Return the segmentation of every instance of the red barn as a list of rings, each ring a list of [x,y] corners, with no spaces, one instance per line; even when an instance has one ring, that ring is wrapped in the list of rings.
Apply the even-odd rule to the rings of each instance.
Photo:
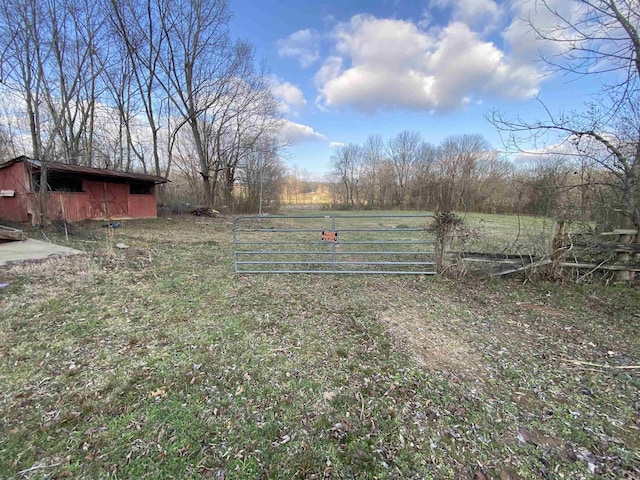
[[[69,222],[90,219],[156,218],[157,214],[155,190],[156,185],[166,183],[167,179],[153,175],[123,172],[79,166],[47,161],[46,166],[48,190],[47,197],[47,216],[49,220],[63,219]],[[39,221],[40,213],[40,187],[41,161],[22,156],[0,164],[0,219],[15,222]]]

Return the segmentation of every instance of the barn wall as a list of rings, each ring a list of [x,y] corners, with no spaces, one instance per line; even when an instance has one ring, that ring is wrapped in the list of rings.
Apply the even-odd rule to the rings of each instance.
[[[47,215],[50,220],[63,219],[69,222],[83,220],[89,218],[88,211],[88,195],[83,192],[48,192]]]
[[[129,186],[125,184],[107,184],[105,189],[103,182],[91,182],[94,189],[90,193],[86,191],[81,193],[71,192],[49,192],[48,211],[48,216],[50,220],[65,218],[69,222],[87,219],[110,219],[141,218],[155,218],[157,214],[156,200],[154,195],[128,195]],[[103,194],[97,195],[96,190]]]
[[[126,183],[112,183],[108,181],[97,181],[84,179],[83,184],[83,192],[48,192],[48,201],[47,216],[49,220],[64,219],[69,222],[92,219],[156,218],[157,211],[155,194],[130,194],[130,186]],[[31,191],[31,179],[23,162],[16,163],[0,170],[0,190],[11,190],[15,192],[13,197],[0,197],[0,220],[19,222],[38,221],[39,215],[39,198],[37,193]]]
[[[30,179],[22,162],[17,162],[10,166],[0,169],[0,190],[14,190],[14,197],[0,197],[0,219],[15,222],[25,222],[29,220],[28,213],[30,203],[27,191],[30,187]]]
[[[129,216],[136,218],[157,218],[157,211],[156,198],[154,194],[130,194],[128,203],[129,207]]]
[[[27,222],[29,219],[27,213],[27,197],[23,194],[16,194],[16,197],[0,197],[0,220],[4,220],[14,222]]]

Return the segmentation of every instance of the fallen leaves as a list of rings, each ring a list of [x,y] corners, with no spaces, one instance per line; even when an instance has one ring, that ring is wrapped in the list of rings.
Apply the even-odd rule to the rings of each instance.
[[[473,480],[490,480],[490,478],[487,474],[483,469],[479,467],[476,470],[473,477]]]
[[[280,440],[272,442],[272,446],[275,447],[281,446],[287,444],[292,438],[290,435],[286,434],[285,434],[281,436]]]
[[[158,400],[161,398],[165,397],[167,394],[167,387],[163,386],[152,391],[148,393],[148,398],[155,398],[153,399]]]
[[[90,427],[84,431],[84,435],[89,436],[91,436],[97,433],[106,431],[107,427],[103,425],[102,426],[94,427]]]
[[[448,406],[447,410],[454,416],[463,417],[465,417],[466,413],[466,409],[463,407],[455,405],[454,406],[453,404]]]
[[[336,422],[329,430],[331,436],[342,442],[345,440],[348,434],[352,429],[351,424],[345,420],[341,420],[343,421]]]
[[[331,402],[335,399],[336,395],[336,392],[330,391],[325,391],[322,396],[323,400],[330,403]]]

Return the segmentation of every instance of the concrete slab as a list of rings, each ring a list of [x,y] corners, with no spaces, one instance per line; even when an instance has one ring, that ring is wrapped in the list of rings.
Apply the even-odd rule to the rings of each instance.
[[[19,262],[29,260],[45,259],[54,256],[79,254],[84,253],[75,249],[41,241],[32,239],[28,239],[23,241],[16,241],[0,243],[0,266],[15,262]]]

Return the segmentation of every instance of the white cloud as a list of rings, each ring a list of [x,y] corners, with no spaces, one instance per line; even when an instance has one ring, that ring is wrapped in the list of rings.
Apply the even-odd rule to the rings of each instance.
[[[329,56],[323,63],[323,64],[317,73],[315,77],[316,84],[319,86],[323,85],[332,79],[339,75],[342,68],[343,61],[341,57],[335,56]]]
[[[303,109],[307,103],[301,90],[296,86],[288,82],[282,82],[276,77],[271,77],[271,89],[275,97],[280,101],[281,109],[282,113],[297,115],[298,111]]]
[[[472,28],[479,29],[485,32],[489,32],[496,28],[504,13],[502,7],[497,4],[494,0],[433,0],[429,3],[431,8],[443,9],[447,8],[451,9],[451,20],[464,23]]]
[[[472,27],[484,27],[485,31],[489,31],[496,27],[503,14],[503,10],[497,3],[492,0],[456,0],[456,8],[454,12],[454,20],[461,21]]]
[[[533,97],[537,92],[540,75],[531,63],[516,63],[493,43],[485,40],[462,22],[453,22],[444,28],[431,31],[424,31],[411,22],[392,19],[379,19],[369,15],[355,15],[349,23],[338,24],[333,33],[336,54],[325,61],[315,77],[322,104],[327,107],[349,106],[356,109],[370,112],[378,109],[445,110],[460,108],[485,96],[520,99]]]
[[[287,120],[283,120],[280,132],[281,138],[288,142],[290,145],[307,142],[326,142],[328,137],[315,131],[312,127]]]
[[[332,148],[338,148],[346,146],[346,144],[342,142],[331,141],[333,142],[329,142],[329,147]]]
[[[571,18],[575,22],[585,14],[581,9],[581,4],[577,2],[564,0],[548,0],[548,8],[536,7],[536,0],[515,0],[511,7],[513,18],[511,22],[504,30],[502,36],[511,53],[512,57],[522,63],[532,63],[539,59],[541,53],[545,55],[555,55],[563,53],[572,46],[569,42],[541,42],[536,40],[537,36],[529,21],[530,18],[536,28],[551,38],[566,38],[571,32],[557,30],[558,18],[553,12],[564,18]],[[573,32],[573,39],[579,38],[577,34]],[[588,26],[584,25],[583,31]]]
[[[310,29],[304,29],[295,32],[283,39],[278,40],[276,44],[279,56],[284,57],[292,57],[297,59],[303,68],[309,67],[320,58],[320,36],[317,31]]]

